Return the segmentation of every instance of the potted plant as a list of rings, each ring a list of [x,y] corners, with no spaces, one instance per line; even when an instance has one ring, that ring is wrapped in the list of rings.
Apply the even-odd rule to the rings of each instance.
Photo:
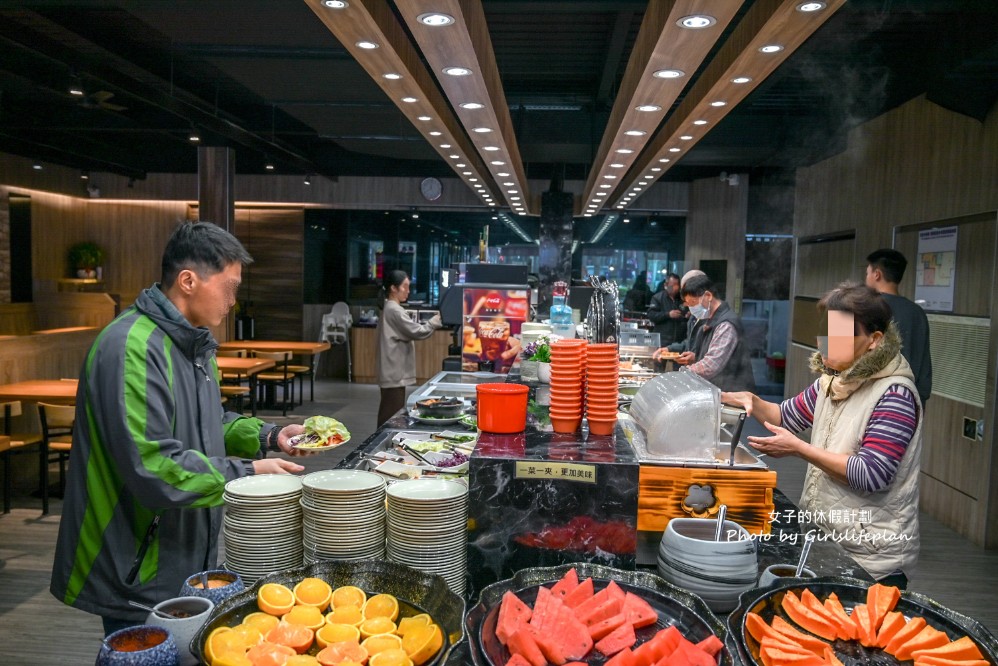
[[[68,257],[70,265],[76,272],[77,277],[86,278],[91,278],[98,277],[99,270],[102,266],[104,258],[104,251],[100,246],[92,242],[81,242],[71,246],[68,252]]]
[[[533,362],[537,364],[537,378],[540,383],[550,383],[551,363],[550,349],[552,344],[561,337],[554,335],[547,335],[545,336],[540,336],[537,340],[526,345],[523,352],[523,359],[529,362]]]

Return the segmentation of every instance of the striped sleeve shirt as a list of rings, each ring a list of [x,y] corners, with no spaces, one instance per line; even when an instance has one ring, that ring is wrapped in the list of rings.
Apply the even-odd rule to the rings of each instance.
[[[702,358],[689,366],[689,370],[707,379],[711,378],[718,374],[726,365],[738,343],[738,337],[734,325],[729,322],[722,322],[717,327],[711,339],[709,348],[705,351]]]
[[[846,474],[849,485],[858,490],[869,492],[879,492],[888,488],[893,481],[902,458],[916,430],[918,417],[917,403],[912,392],[902,385],[892,385],[875,406],[865,432],[860,450],[848,458]],[[781,403],[780,409],[783,426],[796,434],[812,426],[818,391],[818,381],[815,382],[800,394]]]

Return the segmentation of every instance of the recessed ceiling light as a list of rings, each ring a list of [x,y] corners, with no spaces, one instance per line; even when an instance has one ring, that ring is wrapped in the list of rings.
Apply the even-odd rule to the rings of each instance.
[[[421,121],[430,121],[432,118],[429,116],[418,116],[417,119]]]
[[[775,44],[769,44],[759,48],[759,51],[763,53],[775,53],[783,50],[784,48],[783,46]]]
[[[324,0],[323,3],[327,8],[336,9],[342,9],[348,7],[348,2],[345,0]]]
[[[591,213],[584,213],[583,216],[586,217],[591,217],[594,215]]]
[[[625,206],[622,204],[618,204],[617,207],[619,209],[623,209]]]
[[[680,152],[680,148],[676,147],[674,147],[669,149],[669,153],[670,152],[676,153],[674,152]]]
[[[617,153],[626,154],[630,154],[634,152],[632,149],[622,148],[616,150]]]
[[[711,107],[722,107],[726,105],[726,102],[721,100],[717,100],[710,103]]]
[[[612,174],[611,174],[604,175],[604,178],[607,179],[613,179],[617,178],[617,176]]]
[[[454,66],[450,66],[452,67],[447,67],[442,70],[445,74],[453,76],[467,76],[472,74],[472,70],[464,67]]]
[[[679,137],[681,141],[682,140],[688,141],[693,139],[693,136],[689,135],[682,135]]]
[[[496,160],[495,161],[491,161],[490,164],[498,166],[502,166],[506,164],[504,161]]]
[[[520,201],[520,197],[510,197],[510,200],[513,201]]]
[[[818,11],[823,9],[827,6],[825,2],[805,2],[797,6],[797,10],[806,13]]]
[[[484,108],[483,104],[475,102],[467,102],[459,105],[461,107],[468,110],[475,110]]]
[[[401,98],[401,101],[407,103],[414,103],[418,101],[418,99],[414,97],[409,96]]]
[[[462,175],[470,176],[474,172],[469,171],[466,171],[462,172]]]
[[[488,206],[495,206],[498,205],[494,202],[489,202]]]
[[[513,182],[504,182],[503,185],[509,187],[511,187],[515,185],[515,183]]]
[[[731,79],[732,82],[738,84],[742,84],[750,82],[753,79],[745,76],[735,77],[735,78]]]
[[[677,21],[677,25],[684,28],[693,29],[703,29],[715,24],[716,20],[714,17],[706,15],[692,15],[681,18]]]
[[[508,177],[509,175],[509,173],[505,172],[499,172],[496,174],[500,177]]]
[[[599,187],[602,189],[608,189],[612,187],[612,185],[610,184],[601,184]]]
[[[466,165],[463,163],[456,163],[455,166],[459,168],[464,168]]]
[[[662,169],[659,167],[653,167],[651,170],[651,171],[656,172],[660,172]]]
[[[477,127],[472,129],[472,131],[478,133],[487,133],[492,132],[492,129],[487,127]]]
[[[275,167],[272,163],[269,163],[265,164],[265,169],[268,170],[273,170],[276,168]]]
[[[382,75],[384,79],[393,80],[398,80],[402,78],[402,75],[393,72],[389,72]]]
[[[362,49],[371,50],[379,48],[379,45],[376,43],[368,41],[356,41],[356,46]]]
[[[638,111],[643,112],[655,112],[661,110],[661,106],[656,105],[652,104],[643,104],[634,108]]]
[[[621,163],[611,163],[609,166],[612,168],[623,168],[625,165]]]
[[[440,144],[440,148],[444,149],[448,149],[451,148],[451,144]]]
[[[36,163],[32,165],[32,168],[35,170],[43,170],[43,166],[40,164]]]
[[[417,20],[425,25],[435,27],[450,25],[454,23],[455,21],[454,17],[442,13],[433,12],[421,14],[417,18]]]
[[[638,192],[643,188],[639,187],[636,187],[632,188],[634,192]]]
[[[699,119],[692,122],[694,123],[692,124],[700,126],[705,125],[709,122],[707,120]]]
[[[663,70],[658,70],[653,73],[653,77],[664,79],[671,79],[680,78],[685,76],[685,72],[681,70],[675,69],[661,69]]]
[[[603,197],[607,195],[607,193],[605,192],[597,192],[593,195],[596,197]]]
[[[642,136],[648,133],[642,130],[628,130],[624,133],[629,136]]]
[[[431,136],[441,136],[442,133],[438,131],[430,131],[429,134]]]
[[[459,155],[453,154],[454,155],[449,155],[449,158],[454,159],[459,159],[460,157]]]
[[[667,163],[671,161],[669,158],[662,158],[658,160],[661,163]]]
[[[468,178],[469,182],[477,182],[478,179],[476,178]]]
[[[513,189],[509,189],[507,192],[510,194],[517,194],[519,193],[518,190]]]

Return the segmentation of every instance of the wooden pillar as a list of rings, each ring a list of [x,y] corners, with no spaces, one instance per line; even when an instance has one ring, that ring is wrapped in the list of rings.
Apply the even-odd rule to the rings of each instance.
[[[227,147],[198,146],[198,187],[199,219],[213,222],[229,232],[234,232],[234,190],[235,158],[234,151]]]
[[[696,180],[691,185],[689,210],[686,226],[685,261],[687,268],[698,268],[704,271],[724,289],[722,298],[737,312],[741,311],[742,287],[745,257],[745,237],[747,222],[748,198],[748,174],[739,174],[740,178],[736,181],[721,181],[716,178]]]
[[[557,281],[571,282],[572,255],[571,250],[573,234],[573,195],[567,192],[552,190],[543,193],[539,231],[540,244],[539,249],[539,275],[540,281],[539,292],[538,313],[542,316],[550,309],[552,288],[553,283]]]

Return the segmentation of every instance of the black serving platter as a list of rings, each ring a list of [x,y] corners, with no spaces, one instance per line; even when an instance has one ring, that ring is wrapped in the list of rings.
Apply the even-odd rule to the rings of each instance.
[[[749,590],[741,595],[738,606],[727,618],[729,634],[742,662],[747,666],[762,666],[759,657],[759,645],[746,629],[745,616],[750,611],[757,613],[769,624],[776,614],[797,627],[781,608],[783,597],[791,590],[798,595],[807,587],[822,602],[834,591],[848,613],[856,605],[866,603],[867,593],[870,583],[851,578],[829,577],[806,580],[795,579],[780,581],[771,587]],[[985,627],[975,620],[942,606],[926,596],[904,590],[894,610],[902,613],[909,619],[914,616],[922,616],[928,624],[946,633],[952,641],[966,635],[974,640],[983,655],[994,665],[998,665],[998,639]],[[897,666],[911,662],[903,662],[879,648],[867,648],[854,641],[837,640],[830,643],[838,658],[847,666]]]
[[[540,585],[554,585],[570,568],[575,568],[580,580],[591,576],[596,592],[604,588],[613,580],[623,589],[639,595],[657,611],[659,619],[656,625],[636,630],[637,640],[635,647],[647,641],[659,631],[674,624],[687,639],[696,643],[714,634],[726,645],[718,655],[719,666],[733,666],[734,662],[726,638],[727,633],[724,626],[699,597],[675,586],[652,573],[627,571],[590,563],[576,563],[549,567],[526,568],[516,572],[512,578],[497,582],[483,589],[478,604],[471,609],[464,620],[473,662],[476,666],[504,666],[511,656],[495,635],[499,607],[503,594],[511,590],[523,601],[533,606]],[[583,661],[593,666],[599,666],[608,661],[594,648]]]
[[[252,587],[224,600],[215,607],[211,615],[192,640],[190,648],[193,655],[205,664],[203,648],[208,636],[216,627],[237,625],[248,615],[259,610],[256,602],[258,589],[268,583],[278,583],[291,588],[307,576],[325,580],[333,589],[347,585],[359,587],[369,594],[388,593],[399,599],[400,618],[427,612],[444,632],[444,643],[440,651],[427,665],[433,666],[445,663],[453,648],[464,639],[463,618],[466,607],[463,599],[451,591],[442,577],[422,572],[400,564],[381,560],[365,560],[352,562],[325,561],[270,574],[259,579]]]

